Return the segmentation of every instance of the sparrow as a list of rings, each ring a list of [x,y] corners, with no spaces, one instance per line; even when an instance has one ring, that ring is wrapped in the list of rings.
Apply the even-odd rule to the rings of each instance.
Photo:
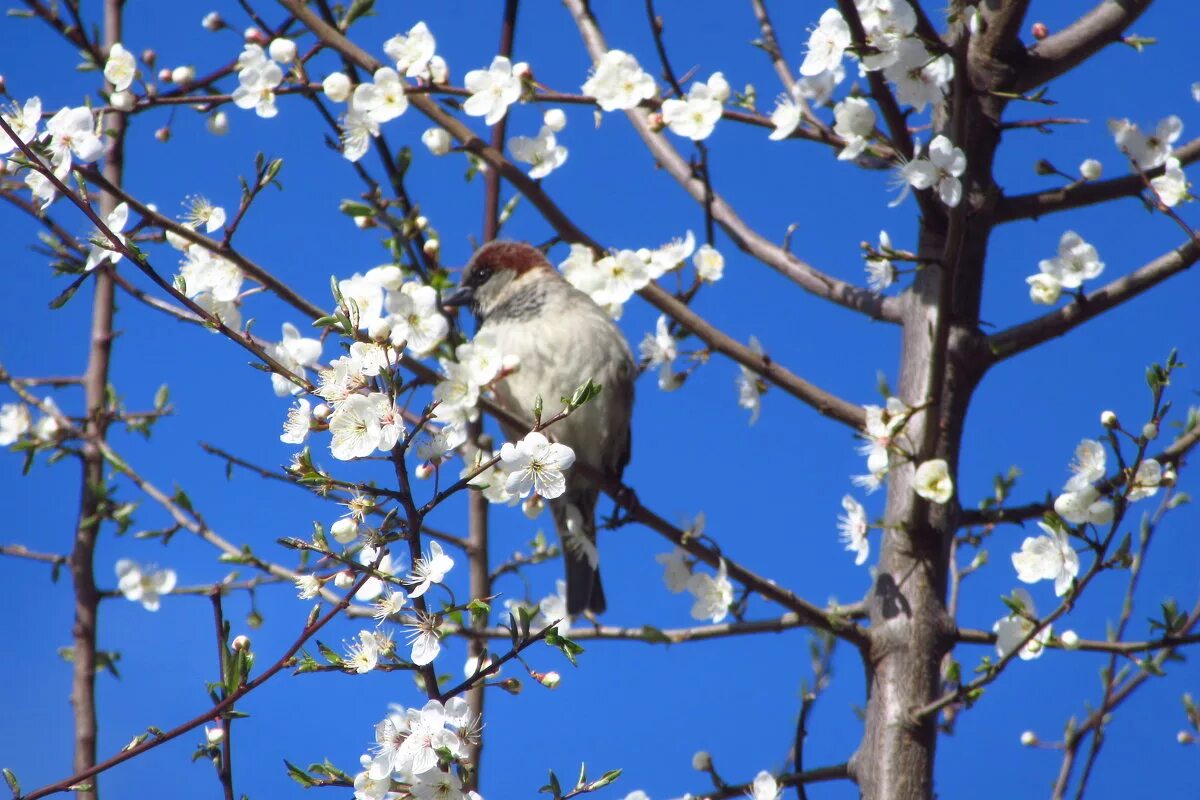
[[[555,439],[573,449],[577,458],[610,479],[619,480],[630,457],[633,392],[637,369],[629,346],[607,312],[559,274],[539,250],[525,243],[499,240],[480,246],[464,269],[458,290],[442,300],[448,307],[470,304],[478,321],[477,335],[491,334],[501,353],[519,358],[517,369],[507,374],[493,387],[498,401],[513,412],[529,415],[539,394],[548,408],[559,397],[569,397],[589,379],[601,387],[601,393],[546,431]],[[565,560],[567,614],[575,616],[585,612],[602,613],[607,605],[600,578],[594,512],[602,484],[576,467],[567,471],[565,493],[548,501]],[[503,426],[505,435],[514,441],[526,433]]]

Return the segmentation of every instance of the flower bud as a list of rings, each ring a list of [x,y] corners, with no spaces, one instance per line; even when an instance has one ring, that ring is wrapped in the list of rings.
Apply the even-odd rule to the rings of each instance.
[[[567,123],[567,119],[562,109],[557,108],[553,108],[546,111],[544,115],[544,124],[555,132],[561,131]]]
[[[1195,742],[1195,736],[1190,732],[1185,730],[1181,730],[1177,733],[1176,738],[1177,742],[1182,745],[1188,745]]]
[[[202,27],[210,32],[214,32],[219,30],[225,26],[225,22],[217,12],[213,11],[205,15],[202,20]]]
[[[157,140],[164,143],[169,141],[171,136],[170,127],[164,126],[155,131],[154,136]]]
[[[211,745],[220,744],[224,738],[224,731],[222,726],[218,725],[213,727],[205,726],[205,735],[207,743]]]
[[[1037,745],[1039,741],[1038,738],[1034,732],[1027,730],[1020,735],[1020,742],[1023,746],[1030,747]]]
[[[421,137],[422,141],[432,154],[436,156],[442,156],[447,154],[450,150],[452,146],[452,140],[450,134],[442,128],[438,127],[434,127],[426,130]]]
[[[427,217],[423,215],[419,215],[414,219],[413,223],[417,230],[425,230],[428,226],[429,222]]]
[[[373,218],[369,216],[357,216],[353,218],[355,226],[361,229],[367,229],[375,226],[375,222]]]
[[[553,689],[557,687],[561,681],[561,677],[559,673],[555,671],[551,671],[546,673],[531,672],[531,676],[546,688]]]
[[[1073,630],[1065,630],[1059,637],[1061,643],[1064,649],[1071,650],[1077,649],[1079,646],[1079,638],[1077,633]]]
[[[516,371],[520,366],[520,357],[516,354],[506,354],[502,357],[501,366],[502,370],[510,373]]]
[[[651,129],[655,132],[661,132],[665,126],[665,122],[661,112],[656,111],[650,113],[648,116],[648,121]]]
[[[231,649],[238,652],[249,651],[251,647],[251,641],[249,637],[243,634],[234,638],[231,643]]]
[[[148,67],[153,68],[156,61],[157,55],[153,49],[148,48],[143,50],[141,55],[141,59]]]
[[[261,45],[267,45],[267,37],[261,30],[254,26],[251,26],[246,28],[243,34],[244,41],[248,43],[255,43]]]
[[[512,74],[516,77],[523,80],[532,79],[532,71],[530,65],[526,62],[519,62],[512,67]]]
[[[1048,28],[1046,24],[1042,22],[1035,22],[1031,27],[1031,33],[1033,37],[1039,41],[1046,38],[1049,34]]]
[[[1087,180],[1096,180],[1100,178],[1102,174],[1102,166],[1101,162],[1095,159],[1087,159],[1081,163],[1079,170],[1082,177]]]
[[[1116,413],[1110,410],[1104,410],[1099,417],[1102,425],[1107,428],[1113,428],[1118,426],[1119,422]]]
[[[127,91],[121,91],[112,93],[109,99],[110,104],[114,109],[124,112],[130,111],[134,107],[136,99],[133,94]]]
[[[187,84],[192,82],[195,78],[195,68],[190,65],[184,65],[174,68],[171,72],[171,80],[178,84]]]
[[[390,336],[392,322],[385,317],[381,317],[368,324],[368,335],[373,341],[380,342],[386,341]]]
[[[712,760],[709,752],[701,750],[693,754],[692,761],[692,766],[695,771],[709,771],[712,767]]]
[[[1142,429],[1142,436],[1146,441],[1151,441],[1157,438],[1159,432],[1156,424],[1151,422],[1145,424]]]
[[[520,681],[515,678],[509,678],[499,682],[498,687],[513,695],[518,695],[521,691],[522,687]]]
[[[280,37],[271,41],[268,50],[270,57],[275,61],[286,64],[295,61],[297,54],[297,46],[292,40]]]
[[[342,544],[348,544],[356,540],[358,536],[358,523],[353,518],[343,517],[334,522],[330,527],[329,531],[332,537],[338,542]]]
[[[334,72],[325,77],[322,83],[322,89],[326,96],[333,102],[345,102],[350,95],[352,87],[349,77],[343,73],[339,72]]]
[[[164,67],[158,73],[158,80],[164,83],[168,83],[172,81],[172,70]]]
[[[531,520],[537,518],[543,510],[545,506],[544,500],[538,494],[532,494],[522,502],[522,510],[526,517]]]
[[[433,465],[428,462],[420,464],[415,468],[415,475],[418,479],[423,480],[428,479],[432,474],[434,470]]]
[[[218,111],[206,118],[206,127],[208,131],[214,135],[223,136],[229,132],[229,124],[227,114],[223,111]]]
[[[326,403],[320,403],[312,410],[312,417],[318,421],[323,422],[328,419],[332,412],[332,410]]]
[[[353,585],[355,580],[354,573],[349,570],[342,570],[334,575],[333,583],[335,587],[344,590],[349,588]]]
[[[447,64],[443,57],[439,55],[434,55],[430,60],[428,65],[431,81],[436,84],[446,84],[449,79],[449,72]]]
[[[439,240],[435,238],[427,239],[423,246],[423,250],[426,256],[432,258],[436,256],[440,249],[440,244]]]

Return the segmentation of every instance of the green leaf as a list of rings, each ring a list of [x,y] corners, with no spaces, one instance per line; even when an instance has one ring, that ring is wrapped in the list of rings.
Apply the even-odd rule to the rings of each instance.
[[[588,786],[588,791],[594,791],[604,787],[612,783],[618,779],[622,773],[622,769],[614,769],[606,772],[597,780]]]
[[[670,644],[672,640],[667,636],[658,628],[648,625],[644,625],[641,630],[642,639],[650,643]]]
[[[286,766],[289,777],[305,788],[312,788],[318,784],[303,770],[285,759],[284,762]]]
[[[375,210],[368,204],[357,201],[347,200],[342,200],[339,209],[342,213],[352,217],[369,217],[375,215]]]
[[[595,383],[589,378],[584,384],[577,388],[569,400],[566,397],[562,398],[565,405],[570,409],[574,409],[583,405],[601,393],[601,385]]]
[[[167,384],[162,384],[156,392],[154,399],[154,407],[156,411],[161,411],[166,408],[169,401],[169,388]]]
[[[334,651],[319,640],[316,641],[319,650],[329,664],[336,666],[342,666],[343,662],[341,655]]]
[[[3,768],[0,772],[2,772],[6,783],[15,797],[20,797],[22,793],[20,784],[14,772],[8,768]]]

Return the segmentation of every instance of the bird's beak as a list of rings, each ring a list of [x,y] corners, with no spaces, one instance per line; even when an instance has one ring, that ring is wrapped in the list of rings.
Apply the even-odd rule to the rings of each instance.
[[[449,294],[442,297],[442,305],[446,307],[458,307],[471,304],[474,300],[474,292],[471,287],[461,286]]]

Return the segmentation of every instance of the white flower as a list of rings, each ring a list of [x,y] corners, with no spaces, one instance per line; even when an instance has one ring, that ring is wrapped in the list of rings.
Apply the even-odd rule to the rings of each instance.
[[[0,114],[22,143],[28,143],[36,136],[42,113],[42,106],[40,98],[36,96],[26,101],[20,108],[14,103],[6,110]],[[2,135],[0,139],[0,155],[8,154],[18,147],[16,143],[9,135]]]
[[[228,115],[223,111],[218,111],[207,117],[205,123],[207,130],[214,135],[221,136],[226,135],[229,131]]]
[[[890,466],[890,452],[897,435],[907,422],[910,411],[904,403],[895,397],[889,397],[884,407],[873,405],[864,406],[865,423],[864,432],[866,441],[858,448],[860,454],[867,456],[867,466],[869,474],[881,476],[886,474]]]
[[[373,565],[378,558],[380,563],[374,568],[376,572],[389,576],[394,573],[393,559],[390,553],[386,553],[380,558],[378,549],[365,544],[359,551],[358,561],[365,566]],[[371,577],[366,580],[363,586],[356,595],[356,599],[366,602],[372,602],[387,590],[391,590],[392,584],[377,577]]]
[[[996,652],[1002,659],[1010,653],[1027,637],[1035,630],[1035,623],[1023,615],[1011,614],[993,624],[993,632],[997,634]],[[1024,645],[1019,654],[1021,660],[1037,659],[1044,651],[1046,645],[1052,637],[1052,626],[1046,624],[1035,637]],[[1036,610],[1029,592],[1022,588],[1016,588],[1012,596],[1021,604],[1024,614],[1036,618]]]
[[[566,610],[566,585],[564,580],[558,579],[555,585],[555,592],[541,599],[538,604],[538,616],[531,621],[531,628],[536,629],[552,625],[557,625],[559,632],[564,634],[569,631],[571,624],[571,619]]]
[[[638,251],[647,263],[647,269],[650,279],[655,280],[664,274],[677,268],[690,256],[695,252],[695,240],[693,232],[689,229],[683,238],[676,238],[652,251]]]
[[[449,331],[449,324],[437,303],[437,292],[430,286],[414,281],[403,283],[399,291],[389,292],[386,303],[392,325],[390,336],[393,344],[398,348],[404,345],[418,357],[428,355],[442,341]]]
[[[691,612],[692,619],[701,620],[706,619],[715,624],[721,622],[727,615],[733,599],[733,587],[727,577],[725,564],[722,558],[717,574],[713,576],[706,573],[693,573],[689,579],[686,588],[694,596],[694,603]]]
[[[735,384],[738,391],[738,406],[750,411],[749,425],[756,424],[761,412],[761,398],[765,388],[756,372],[743,365],[739,365],[739,372],[735,379]],[[750,349],[757,355],[763,354],[761,345],[755,336],[751,336],[749,342]]]
[[[912,105],[918,113],[923,112],[930,103],[940,103],[955,74],[954,61],[948,53],[935,58],[927,49],[923,42],[916,38],[906,37],[898,43],[895,53],[895,61],[884,70],[885,77],[896,85],[896,96],[899,103]]]
[[[269,55],[273,60],[281,63],[288,64],[296,60],[297,54],[297,47],[294,41],[286,38],[279,37],[272,40],[269,45],[268,50]]]
[[[874,131],[876,118],[875,113],[868,102],[864,98],[850,97],[837,104],[834,111],[835,119],[834,132],[845,140],[846,144],[837,156],[838,160],[852,160],[858,157],[865,149],[868,139]]]
[[[226,219],[226,212],[224,208],[214,205],[202,196],[194,196],[189,198],[185,205],[187,212],[184,218],[184,223],[195,230],[203,226],[206,232],[211,233],[224,226]]]
[[[28,432],[32,424],[31,414],[25,404],[15,403],[0,405],[0,446],[7,446],[12,444],[23,435]]]
[[[59,420],[61,413],[57,405],[52,397],[46,397],[40,404],[43,415],[32,425],[31,434],[37,441],[50,442],[56,439],[61,429],[61,424]]]
[[[486,333],[478,334],[473,339],[456,347],[455,354],[457,361],[466,372],[471,382],[478,386],[484,386],[491,382],[499,373],[504,363],[504,356],[498,348],[494,334]]]
[[[1102,176],[1103,166],[1101,162],[1095,159],[1086,159],[1080,165],[1079,170],[1081,177],[1087,180],[1097,180]]]
[[[118,589],[128,600],[141,603],[147,611],[157,611],[160,606],[160,596],[171,592],[177,583],[176,573],[172,569],[156,570],[152,567],[145,567],[129,559],[119,559],[116,564],[115,569],[118,580]]]
[[[410,631],[406,634],[411,648],[410,653],[410,659],[418,666],[424,666],[433,662],[441,651],[440,636],[438,629],[439,623],[436,615],[422,613],[418,611],[415,620],[409,623]]]
[[[953,483],[949,473],[947,462],[943,459],[934,459],[923,463],[917,468],[914,480],[914,489],[918,496],[938,504],[945,504],[953,495]]]
[[[340,460],[350,460],[371,455],[379,446],[382,433],[378,409],[366,396],[359,394],[352,394],[339,404],[329,420],[329,429],[332,436],[330,449],[333,456]]]
[[[943,203],[952,208],[957,206],[961,200],[962,192],[960,177],[966,170],[966,159],[962,150],[952,144],[948,138],[943,135],[937,135],[929,145],[928,158],[917,157],[902,166],[901,175],[914,188],[921,190],[935,187]]]
[[[464,78],[464,86],[472,94],[463,104],[463,111],[470,116],[483,116],[486,125],[493,125],[503,118],[509,106],[521,97],[521,79],[515,74],[510,60],[503,56],[496,56],[488,69],[484,70],[480,69],[469,71]]]
[[[180,272],[186,286],[186,294],[194,298],[202,292],[209,293],[218,303],[230,303],[238,297],[245,276],[238,266],[231,261],[200,247],[189,247]]]
[[[831,8],[825,11],[820,18],[817,26],[809,36],[806,56],[800,68],[800,75],[805,76],[815,76],[834,69],[840,65],[845,49],[851,45],[851,36],[849,27],[838,10]]]
[[[366,329],[370,324],[380,317],[383,306],[383,287],[378,281],[369,276],[364,276],[356,272],[351,278],[339,281],[338,286],[341,294],[349,306],[352,300],[350,319],[357,322],[360,329]],[[354,306],[357,306],[357,318],[354,313]]]
[[[777,98],[775,107],[770,117],[774,129],[768,137],[771,141],[778,141],[788,138],[799,127],[802,116],[801,106],[790,95],[782,94]]]
[[[194,302],[209,314],[217,319],[228,328],[236,330],[240,328],[242,320],[240,309],[235,301],[224,301],[214,296],[212,292],[206,291],[196,295],[192,298]],[[219,333],[214,328],[211,333]]]
[[[119,43],[113,43],[103,70],[105,78],[111,83],[116,92],[123,92],[129,88],[136,74],[136,62],[134,56]]]
[[[551,108],[546,110],[543,116],[543,121],[544,125],[554,132],[559,132],[564,129],[567,123],[567,119],[564,111],[559,108]]]
[[[696,251],[693,261],[697,274],[701,279],[707,282],[716,282],[722,278],[725,263],[724,258],[712,245],[704,244]]]
[[[358,674],[364,674],[374,669],[378,663],[380,652],[379,641],[373,631],[363,630],[358,633],[358,641],[349,643],[344,661],[344,665]]]
[[[1134,501],[1152,496],[1157,493],[1163,477],[1163,471],[1159,462],[1153,459],[1146,459],[1139,463],[1134,476],[1131,488],[1128,493],[1128,500]]]
[[[1105,264],[1099,260],[1096,248],[1082,239],[1077,233],[1068,230],[1061,236],[1056,257],[1039,261],[1039,268],[1042,272],[1050,275],[1057,279],[1064,289],[1073,289],[1080,287],[1083,281],[1097,277],[1103,272]]]
[[[748,794],[751,800],[778,800],[783,793],[774,777],[765,770],[759,772],[752,783],[752,787]]]
[[[1170,115],[1159,122],[1153,135],[1147,137],[1136,125],[1125,119],[1109,121],[1108,126],[1118,148],[1133,160],[1136,167],[1141,170],[1147,170],[1163,165],[1171,153],[1173,144],[1182,135],[1183,123],[1178,116]]]
[[[632,250],[622,250],[614,254],[608,255],[594,262],[596,284],[588,292],[597,304],[605,307],[620,306],[631,298],[633,293],[649,284],[650,278],[647,262]],[[571,281],[570,275],[564,272],[565,277]]]
[[[1043,305],[1054,305],[1061,296],[1062,285],[1057,278],[1044,272],[1029,276],[1025,279],[1030,288],[1029,293],[1032,302]]]
[[[351,110],[367,115],[373,122],[381,124],[401,116],[407,109],[409,104],[404,85],[396,71],[389,67],[382,67],[373,74],[373,83],[364,83],[355,87],[350,104]]]
[[[666,315],[660,315],[656,323],[655,334],[647,333],[639,346],[640,356],[651,366],[659,367],[658,385],[662,391],[672,391],[680,386],[680,382],[673,369],[673,362],[677,355],[677,342],[670,333]]]
[[[319,594],[322,585],[320,580],[314,574],[302,574],[297,576],[294,583],[298,591],[298,598],[304,600],[311,599]]]
[[[264,118],[274,118],[278,112],[275,103],[275,90],[282,81],[283,75],[281,68],[275,63],[264,58],[259,62],[251,56],[249,65],[241,69],[238,74],[239,86],[233,93],[234,104],[243,109],[255,109],[257,116]],[[261,57],[261,46],[257,54]]]
[[[421,138],[422,142],[434,156],[443,156],[450,152],[453,142],[450,134],[444,129],[440,127],[431,127],[424,132]]]
[[[60,109],[46,124],[46,133],[49,138],[48,145],[56,175],[63,177],[70,168],[73,156],[84,162],[92,162],[99,158],[103,151],[103,143],[95,131],[95,122],[91,110],[83,105],[79,107]]]
[[[1106,452],[1104,447],[1098,440],[1084,439],[1077,446],[1074,453],[1074,459],[1070,465],[1072,476],[1064,486],[1064,490],[1070,492],[1079,491],[1104,477],[1106,465]]]
[[[1163,175],[1153,178],[1150,182],[1155,192],[1164,205],[1171,208],[1191,198],[1188,190],[1190,185],[1178,159],[1170,156],[1165,163],[1165,171]]]
[[[558,145],[554,130],[548,126],[543,126],[536,137],[517,136],[509,139],[508,146],[515,160],[533,165],[528,174],[533,179],[542,179],[562,165],[567,159],[568,151],[564,146]]]
[[[333,102],[345,102],[349,97],[353,88],[350,80],[348,76],[341,72],[332,72],[322,82],[322,89],[325,95]]]
[[[796,84],[796,92],[799,98],[805,99],[818,106],[827,105],[831,99],[833,92],[845,77],[845,67],[839,62],[835,68],[813,76],[804,76]]]
[[[515,504],[517,498],[507,491],[505,487],[507,476],[501,461],[497,461],[494,465],[480,473],[468,481],[469,485],[480,489],[483,495],[490,503],[503,504]],[[475,471],[478,467],[499,454],[482,451],[478,451],[473,459],[466,462],[463,469],[460,473],[460,477],[465,477]]]
[[[697,141],[705,139],[712,133],[716,123],[721,117],[723,112],[719,89],[723,77],[713,85],[720,72],[709,78],[709,83],[694,82],[684,99],[672,98],[663,101],[661,110],[664,121],[673,133]]]
[[[359,526],[358,521],[351,517],[342,517],[331,524],[329,531],[334,540],[341,544],[349,544],[357,539]]]
[[[894,65],[900,57],[899,46],[914,32],[917,22],[916,14],[907,0],[860,0],[857,4],[865,35],[865,42],[869,50],[861,55],[861,70],[866,71],[876,71]]]
[[[437,541],[432,541],[425,557],[417,560],[413,565],[412,571],[404,582],[412,587],[408,593],[410,597],[415,598],[422,596],[434,584],[440,584],[454,565],[454,560],[444,553],[443,549]]]
[[[1064,596],[1070,588],[1072,581],[1078,574],[1080,565],[1077,553],[1072,548],[1068,534],[1039,521],[1038,525],[1047,535],[1024,538],[1020,552],[1012,554],[1011,559],[1019,580],[1025,583],[1035,583],[1041,580],[1054,580],[1056,596]]]
[[[523,498],[532,491],[547,499],[552,499],[562,495],[565,490],[565,479],[562,473],[574,463],[575,455],[571,448],[561,443],[550,443],[544,435],[538,432],[531,432],[515,444],[507,441],[501,449],[501,458],[509,474],[506,483],[506,490]]]
[[[97,230],[93,235],[84,271],[91,271],[106,261],[115,264],[121,260],[124,254],[112,248],[112,244],[106,235]],[[127,203],[121,202],[106,216],[105,225],[111,232],[119,234],[124,228],[128,221],[129,209]],[[123,242],[125,237],[119,237]]]
[[[654,559],[664,567],[663,579],[669,591],[674,594],[678,594],[688,588],[688,584],[691,577],[691,570],[687,560],[688,554],[683,548],[677,547],[670,552],[656,555]]]
[[[461,780],[454,772],[442,772],[438,770],[430,770],[418,776],[417,782],[411,786],[411,795],[416,800],[462,800],[463,796]]]
[[[331,361],[329,367],[321,370],[319,374],[319,383],[316,394],[335,407],[365,385],[365,381],[357,364],[350,358],[343,356]]]
[[[1057,514],[1069,523],[1076,525],[1091,523],[1097,525],[1108,524],[1113,519],[1114,511],[1112,503],[1100,498],[1099,490],[1092,486],[1087,486],[1075,491],[1068,491],[1056,498],[1054,508]]]
[[[312,417],[310,401],[301,397],[290,410],[284,426],[284,433],[280,435],[280,442],[291,444],[302,444],[308,437]]]
[[[396,62],[396,70],[410,78],[429,78],[429,64],[435,53],[436,41],[424,21],[419,21],[405,34],[398,34],[385,42],[383,48],[386,54]]]
[[[435,84],[446,84],[449,80],[449,69],[447,64],[443,57],[439,55],[435,55],[430,59],[429,66],[429,76],[431,81]]]
[[[342,119],[340,130],[340,139],[342,143],[342,154],[348,161],[355,162],[361,159],[369,149],[372,139],[378,136],[380,132],[378,121],[368,113],[355,110],[350,110]]]
[[[605,111],[625,110],[636,107],[641,101],[654,97],[657,92],[657,87],[653,78],[641,69],[635,57],[621,50],[608,50],[597,62],[590,77],[582,86],[583,93],[594,97],[599,107]]]
[[[845,495],[842,500],[842,506],[846,513],[838,517],[838,526],[840,539],[845,545],[845,549],[856,553],[855,565],[862,565],[869,556],[870,544],[868,537],[869,526],[865,510],[851,495]]]
[[[318,339],[303,337],[293,324],[286,322],[282,324],[282,340],[269,348],[272,357],[296,376],[302,378],[307,378],[306,368],[315,368],[321,356],[322,346]],[[275,394],[281,397],[302,392],[302,388],[283,376],[272,373],[271,378]]]

